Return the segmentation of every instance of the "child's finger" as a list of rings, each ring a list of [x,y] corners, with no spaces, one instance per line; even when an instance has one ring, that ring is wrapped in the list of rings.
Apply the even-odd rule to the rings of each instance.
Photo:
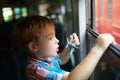
[[[77,36],[77,34],[75,33],[71,34],[74,36]]]
[[[70,35],[69,40],[71,43],[73,41],[73,37],[74,36]]]
[[[74,41],[76,39],[78,39],[78,37],[76,33],[73,33],[73,37]]]
[[[114,40],[112,43],[115,45],[117,45],[116,41]]]
[[[74,39],[78,36],[76,35],[78,34],[74,33],[72,34]]]
[[[80,43],[79,40],[75,40],[74,44],[75,43],[77,45],[81,44]]]

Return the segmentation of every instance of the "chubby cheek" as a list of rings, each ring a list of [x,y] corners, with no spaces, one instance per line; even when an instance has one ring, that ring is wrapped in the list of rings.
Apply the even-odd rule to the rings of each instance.
[[[46,48],[46,50],[48,54],[52,54],[56,53],[56,47],[53,45],[47,45]]]
[[[43,54],[47,56],[55,56],[57,54],[56,47],[54,45],[48,44],[44,44],[42,47],[41,45],[42,49],[41,47],[42,51],[41,49],[42,53]]]

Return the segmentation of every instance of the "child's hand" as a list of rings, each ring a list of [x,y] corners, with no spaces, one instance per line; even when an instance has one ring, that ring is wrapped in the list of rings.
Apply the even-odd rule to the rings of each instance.
[[[117,44],[116,43],[113,36],[110,34],[100,34],[97,39],[96,42],[96,44],[94,45],[96,45],[103,50],[106,50],[111,43]]]
[[[75,45],[79,45],[80,43],[78,37],[76,33],[73,33],[71,36],[70,34],[69,41],[75,43]]]

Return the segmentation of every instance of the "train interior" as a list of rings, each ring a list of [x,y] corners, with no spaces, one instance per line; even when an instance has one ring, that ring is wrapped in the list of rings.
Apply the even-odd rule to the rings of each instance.
[[[71,59],[69,60],[67,64],[66,64],[60,67],[65,70],[70,71],[84,58],[93,46],[95,40],[99,34],[100,33],[95,31],[95,0],[0,0],[0,49],[0,54],[1,52],[0,59],[0,75],[2,80],[27,80],[27,76],[25,71],[26,61],[27,63],[26,57],[27,57],[23,51],[16,46],[12,33],[17,21],[18,21],[23,18],[35,15],[39,15],[48,17],[48,18],[52,19],[55,26],[56,33],[56,37],[59,39],[60,43],[59,42],[60,47],[59,48],[60,52],[62,51],[66,43],[66,38],[75,31],[77,33],[80,39],[80,48],[75,50],[71,55]],[[120,80],[120,48],[119,44],[117,45],[110,45],[110,46],[101,59],[97,66],[95,70],[89,79],[90,80]]]

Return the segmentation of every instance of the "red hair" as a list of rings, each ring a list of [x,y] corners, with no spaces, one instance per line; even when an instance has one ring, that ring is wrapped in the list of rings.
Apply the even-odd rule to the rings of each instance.
[[[14,33],[16,44],[20,47],[26,50],[27,48],[27,44],[32,41],[37,41],[41,34],[42,30],[48,28],[49,27],[54,28],[54,26],[52,20],[49,19],[45,17],[41,16],[30,16],[32,17],[28,17],[24,19],[19,21],[16,25],[15,30],[14,28]]]

